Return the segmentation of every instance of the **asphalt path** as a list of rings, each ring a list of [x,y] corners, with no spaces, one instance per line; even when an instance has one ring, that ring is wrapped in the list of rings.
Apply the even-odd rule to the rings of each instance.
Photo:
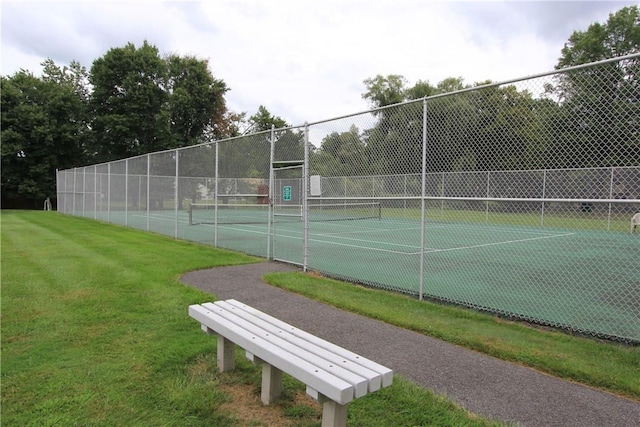
[[[215,295],[215,299],[236,299],[306,331],[357,353],[388,367],[401,376],[450,399],[470,411],[488,418],[529,427],[561,426],[566,427],[640,426],[640,402],[631,400],[564,380],[524,367],[488,356],[451,344],[359,315],[353,314],[264,283],[261,278],[264,273],[276,271],[295,271],[296,267],[274,261],[234,267],[224,267],[187,273],[181,278],[182,282]]]

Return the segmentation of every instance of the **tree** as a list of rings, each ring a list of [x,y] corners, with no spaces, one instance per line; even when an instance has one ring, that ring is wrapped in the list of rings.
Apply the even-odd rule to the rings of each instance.
[[[594,67],[588,67],[559,74],[555,87],[550,88],[560,102],[560,120],[556,120],[556,126],[562,127],[562,136],[554,149],[558,153],[576,153],[572,156],[563,156],[564,162],[555,165],[561,167],[580,167],[637,165],[640,161],[640,105],[638,93],[640,93],[640,58],[636,57]],[[640,12],[637,6],[623,8],[610,16],[606,24],[594,23],[585,31],[574,31],[562,50],[557,69],[640,52]]]
[[[208,70],[208,62],[191,56],[181,57],[177,55],[170,55],[165,59],[168,70],[165,90],[168,94],[167,107],[169,114],[170,132],[173,146],[180,147],[200,143],[200,139],[207,129],[211,128],[210,134],[213,138],[220,139],[228,136],[229,130],[226,121],[236,119],[228,113],[223,95],[229,90],[222,80],[215,79]]]
[[[90,81],[94,88],[91,99],[92,111],[94,115],[92,126],[95,136],[94,152],[98,161],[105,161],[191,145],[202,142],[205,136],[215,138],[226,137],[228,132],[234,133],[234,126],[226,122],[237,118],[227,112],[224,96],[228,89],[223,81],[213,77],[209,71],[207,61],[188,56],[184,57],[173,55],[162,58],[156,48],[145,41],[139,49],[129,42],[125,47],[112,49],[94,62],[90,72]]]
[[[160,150],[171,144],[168,131],[169,112],[163,109],[168,99],[168,93],[164,91],[163,84],[167,77],[166,63],[160,58],[157,48],[145,42],[139,49],[129,42],[124,48],[112,48],[102,57],[94,61],[90,71],[90,81],[93,87],[91,102],[94,116],[92,126],[96,142],[95,152],[97,161],[108,161]]]
[[[85,145],[87,133],[86,80],[86,70],[74,61],[68,66],[60,68],[50,59],[42,64],[44,68],[42,79],[35,77],[32,73],[22,70],[9,77],[1,77],[1,84],[2,194],[4,199],[27,199],[39,205],[41,200],[47,197],[55,197],[56,189],[56,168],[63,169],[76,166],[85,162]]]
[[[260,105],[257,112],[250,117],[249,121],[250,129],[252,133],[256,133],[264,131],[271,130],[272,126],[276,128],[276,129],[288,127],[290,126],[285,120],[278,116],[272,115],[264,105]]]
[[[378,75],[374,78],[368,78],[363,81],[367,90],[362,96],[364,100],[368,100],[372,108],[379,108],[403,102],[406,98],[406,79],[402,76],[393,74],[386,76]]]
[[[341,133],[335,132],[328,135],[322,140],[321,145],[317,153],[314,153],[314,159],[313,164],[317,174],[324,175],[342,176],[355,175],[361,175],[365,173],[367,167],[365,153],[365,144],[361,138],[359,130],[355,125],[351,125],[349,131]],[[331,164],[331,169],[326,168]],[[327,165],[320,163],[325,161]]]

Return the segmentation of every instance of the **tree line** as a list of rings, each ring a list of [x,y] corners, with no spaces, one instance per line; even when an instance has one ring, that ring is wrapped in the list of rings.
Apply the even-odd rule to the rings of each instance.
[[[10,76],[1,76],[2,199],[4,205],[12,200],[28,201],[39,206],[45,197],[54,197],[56,192],[56,170],[109,161],[236,136],[247,131],[286,123],[281,118],[273,116],[262,105],[256,114],[248,118],[245,112],[239,113],[228,110],[224,97],[229,89],[223,80],[212,76],[207,60],[173,54],[163,56],[156,47],[145,41],[139,48],[130,43],[123,47],[113,48],[94,62],[89,70],[76,61],[62,67],[49,58],[44,63],[41,77],[22,69]]]
[[[428,172],[518,170],[620,166],[636,166],[640,164],[640,57],[557,74],[545,81],[542,93],[536,93],[510,85],[497,86],[488,81],[468,85],[460,78],[447,78],[435,85],[423,80],[410,87],[402,75],[381,75],[364,80],[366,91],[363,96],[374,110],[375,124],[365,130],[352,126],[347,132],[334,132],[323,139],[318,150],[314,153],[316,173],[323,175],[416,174],[422,171],[423,124],[425,108],[421,102],[411,103],[426,97],[427,138],[426,167]],[[594,23],[585,31],[575,31],[564,46],[556,70],[617,57],[640,53],[640,14],[637,6],[624,8],[611,15],[605,24]],[[437,96],[457,91],[463,92],[448,96]]]
[[[401,75],[378,76],[364,80],[363,98],[375,109],[375,119],[375,124],[366,130],[351,126],[348,131],[328,134],[310,154],[314,174],[345,175],[420,173],[422,164],[423,105],[406,101],[428,98],[427,119],[429,123],[428,168],[430,172],[453,170],[504,170],[563,167],[640,165],[640,59],[634,58],[600,67],[559,74],[540,96],[512,86],[493,86],[448,97],[433,96],[492,83],[488,82],[467,85],[462,78],[448,78],[434,85],[422,79],[410,87]],[[22,198],[38,202],[55,194],[55,169],[65,169],[202,143],[290,125],[282,118],[273,115],[262,105],[253,116],[228,110],[224,97],[229,89],[223,80],[212,76],[207,60],[173,54],[162,56],[156,47],[145,41],[139,48],[130,43],[123,47],[113,48],[93,62],[89,71],[76,61],[61,67],[49,59],[43,63],[42,77],[25,70],[1,78],[2,200]],[[594,23],[585,31],[575,31],[563,47],[556,69],[640,52],[640,13],[636,5],[611,14],[606,24]],[[226,157],[243,160],[251,176],[258,176],[268,160],[264,155],[265,138],[256,136],[235,147]],[[302,152],[303,134],[295,130],[285,130],[276,134],[286,152]],[[230,167],[234,162],[221,161],[221,168]]]

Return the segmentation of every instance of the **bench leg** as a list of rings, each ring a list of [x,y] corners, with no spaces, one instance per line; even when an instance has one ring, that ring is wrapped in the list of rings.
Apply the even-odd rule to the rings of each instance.
[[[346,427],[347,413],[347,408],[348,404],[342,405],[334,401],[326,400],[323,404],[322,427]]]
[[[219,372],[224,372],[229,371],[234,369],[235,365],[235,346],[233,342],[227,339],[220,335],[217,335],[217,364]]]
[[[267,363],[263,363],[262,368],[261,400],[264,405],[269,405],[274,402],[280,397],[282,390],[282,371],[275,367]]]

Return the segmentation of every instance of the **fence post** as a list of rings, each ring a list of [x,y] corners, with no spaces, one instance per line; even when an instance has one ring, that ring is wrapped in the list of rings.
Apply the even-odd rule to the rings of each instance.
[[[174,227],[174,239],[178,239],[178,223],[179,201],[179,193],[178,189],[179,185],[179,153],[180,153],[178,149],[175,150],[175,175],[174,198],[174,214],[175,218]]]
[[[108,166],[107,173],[107,204],[107,222],[111,223],[110,217],[111,207],[111,197],[110,199],[111,194],[110,189],[111,191],[111,162],[106,166]]]
[[[129,164],[129,158],[125,159],[125,198],[124,202],[125,208],[125,226],[128,226],[128,198],[129,176],[128,168]]]
[[[427,101],[424,97],[423,104],[423,130],[422,153],[422,164],[421,207],[421,231],[420,254],[419,277],[419,300],[423,300],[424,290],[424,265],[425,245],[426,199],[426,154],[427,132]]]
[[[219,187],[218,183],[219,179],[219,142],[215,142],[215,169],[214,176],[215,174],[214,187],[214,247],[218,247],[218,195]]]
[[[275,125],[272,123],[270,134],[270,157],[269,180],[268,195],[269,199],[267,231],[267,249],[266,256],[269,261],[274,259],[271,249],[273,245],[273,240],[275,237],[275,227],[273,223],[273,204],[275,196],[275,188],[274,190],[275,180],[273,164],[275,159]]]
[[[308,178],[309,156],[309,127],[307,123],[305,123],[304,132],[304,154],[303,179],[303,184],[302,188],[303,194],[302,202],[304,226],[303,235],[303,271],[307,272],[309,248],[308,241],[309,228],[308,213]]]
[[[151,155],[147,153],[147,197],[146,206],[147,210],[146,221],[146,231],[150,231],[150,179],[151,159]]]

